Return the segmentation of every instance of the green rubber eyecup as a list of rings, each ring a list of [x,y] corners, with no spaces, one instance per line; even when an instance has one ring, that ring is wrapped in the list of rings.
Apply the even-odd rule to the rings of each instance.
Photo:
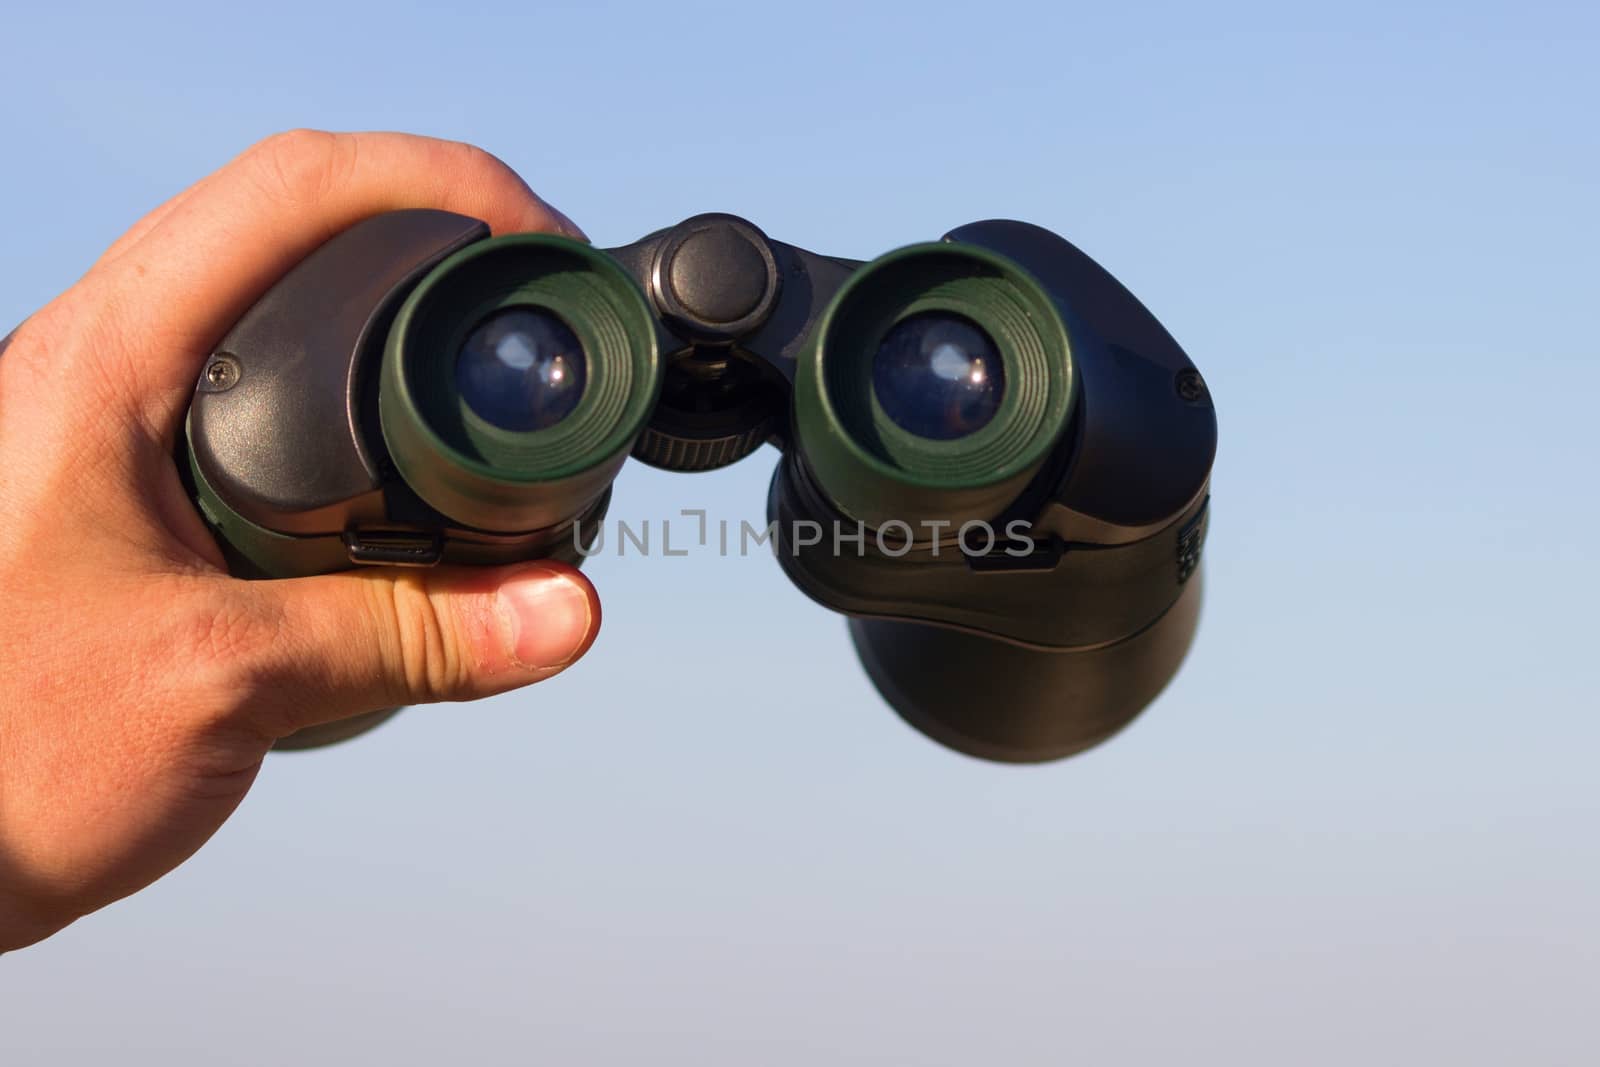
[[[457,523],[489,531],[513,532],[552,527],[578,515],[612,482],[656,402],[662,378],[653,316],[637,283],[606,255],[578,241],[549,234],[518,234],[481,241],[457,252],[433,269],[403,302],[388,334],[380,375],[379,402],[383,436],[400,475],[423,500]],[[578,337],[586,363],[586,384],[573,410],[553,425],[529,431],[507,429],[483,419],[463,398],[457,386],[457,358],[468,335],[491,314],[517,306],[554,314]]]
[[[1049,457],[1066,428],[1075,399],[1075,378],[1068,331],[1049,293],[1015,262],[978,246],[947,242],[910,245],[866,264],[836,293],[799,360],[796,385],[796,432],[806,464],[819,487],[842,513],[876,528],[894,520],[910,524],[985,521],[998,517],[1019,495]],[[955,439],[924,438],[898,425],[882,408],[873,386],[874,359],[886,334],[903,319],[929,312],[953,313],[977,325],[992,338],[1001,360],[1005,386],[993,417],[979,429]]]

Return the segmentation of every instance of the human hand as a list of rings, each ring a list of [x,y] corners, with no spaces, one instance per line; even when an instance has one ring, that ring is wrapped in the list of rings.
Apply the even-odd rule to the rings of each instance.
[[[434,207],[485,219],[496,232],[554,231],[583,236],[496,158],[469,146],[395,134],[340,135],[299,131],[268,139],[151,213],[115,243],[79,282],[0,342],[0,681],[0,952],[31,943],[153,881],[193,854],[237,807],[274,741],[300,729],[388,706],[475,698],[524,686],[561,670],[588,650],[600,622],[594,588],[573,568],[550,561],[481,569],[386,570],[253,583],[229,578],[215,545],[184,492],[171,457],[200,366],[230,324],[284,272],[323,241],[365,216],[408,207]]]

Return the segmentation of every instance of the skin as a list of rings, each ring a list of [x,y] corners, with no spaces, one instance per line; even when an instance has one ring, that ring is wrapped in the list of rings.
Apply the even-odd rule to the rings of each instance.
[[[0,647],[0,952],[30,944],[156,880],[193,854],[237,808],[273,742],[299,729],[388,706],[472,699],[521,687],[558,672],[587,651],[599,627],[599,601],[589,581],[565,564],[540,563],[481,569],[386,570],[264,582],[234,580],[182,488],[171,455],[200,367],[227,327],[285,271],[326,239],[367,215],[409,207],[439,208],[485,219],[496,232],[580,232],[496,158],[472,146],[403,135],[295,131],[269,138],[153,211],[111,246],[82,279],[0,342]]]

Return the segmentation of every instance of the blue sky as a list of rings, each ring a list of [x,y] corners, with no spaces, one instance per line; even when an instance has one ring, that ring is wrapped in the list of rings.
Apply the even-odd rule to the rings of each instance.
[[[1581,4],[1029,4],[524,4],[451,14],[438,5],[28,6],[5,15],[0,64],[0,323],[10,324],[66,286],[140,213],[270,131],[293,126],[404,129],[474,141],[502,156],[601,244],[617,244],[701,210],[736,211],[782,240],[861,259],[980,217],[1015,216],[1055,228],[1107,265],[1153,309],[1208,375],[1221,420],[1205,613],[1192,658],[1170,690],[1123,737],[1081,758],[1040,768],[993,767],[939,750],[884,709],[855,664],[842,623],[789,588],[771,558],[594,559],[606,629],[583,664],[535,690],[474,705],[414,710],[356,744],[271,760],[238,816],[192,863],[151,889],[0,965],[0,1059],[37,1063],[411,1063],[977,1064],[1575,1063],[1593,1050],[1600,947],[1594,558],[1600,186],[1600,14]],[[670,476],[631,466],[619,481],[613,514],[636,521],[694,506],[731,521],[761,517],[771,451],[715,475]]]

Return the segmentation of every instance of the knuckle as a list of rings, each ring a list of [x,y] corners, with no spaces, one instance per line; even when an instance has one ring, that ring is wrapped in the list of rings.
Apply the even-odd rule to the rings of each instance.
[[[258,143],[247,152],[246,159],[258,184],[266,194],[292,204],[314,203],[328,195],[345,176],[351,163],[353,143],[350,138],[330,132],[301,128],[278,133]]]
[[[474,144],[457,141],[439,141],[434,144],[433,151],[436,155],[435,172],[449,176],[450,184],[501,193],[510,190],[525,191],[526,187],[521,178],[498,156]]]
[[[9,351],[11,360],[34,362],[62,346],[76,325],[93,311],[93,301],[85,299],[94,284],[92,280],[86,279],[40,308],[19,324],[0,343],[0,350]]]
[[[452,699],[466,688],[469,671],[451,636],[446,609],[430,594],[424,579],[414,575],[403,575],[385,584],[388,599],[383,609],[389,621],[388,678],[400,686],[399,696],[404,703],[426,703]]]
[[[16,406],[6,414],[25,408],[34,427],[38,418],[76,420],[69,435],[67,420],[54,424],[63,438],[53,455],[67,462],[80,446],[102,447],[106,432],[120,428],[129,406],[125,382],[134,370],[124,332],[118,328],[122,300],[104,278],[92,273],[25,320],[7,337],[4,361],[0,361],[0,409],[8,399]],[[91,410],[101,417],[90,419],[81,417]]]
[[[455,176],[481,169],[492,164],[493,158],[488,152],[468,142],[445,139],[426,139],[419,142],[419,146],[427,158],[429,165],[441,174]]]
[[[500,159],[481,147],[467,142],[452,141],[443,143],[453,165],[453,169],[465,174],[472,175],[497,177],[508,172],[508,168]]]

